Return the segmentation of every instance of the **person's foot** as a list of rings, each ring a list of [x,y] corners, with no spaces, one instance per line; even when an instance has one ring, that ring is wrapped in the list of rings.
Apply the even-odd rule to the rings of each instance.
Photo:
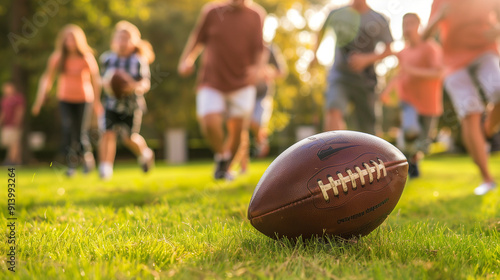
[[[474,193],[477,195],[483,195],[496,188],[496,186],[497,186],[495,182],[485,182],[478,186],[479,187],[475,188]]]
[[[147,148],[144,152],[142,156],[140,156],[138,160],[140,165],[141,165],[142,171],[146,173],[153,168],[154,164],[154,152],[149,148]]]
[[[74,168],[68,168],[65,173],[65,175],[69,178],[73,177],[75,175],[76,171],[76,169]]]
[[[87,174],[93,171],[94,170],[96,165],[94,157],[92,153],[90,152],[86,152],[83,156],[83,173],[86,174]]]
[[[112,164],[104,163],[99,165],[99,175],[102,180],[110,180],[113,175],[113,167],[110,165]]]
[[[229,171],[228,173],[228,171],[231,160],[229,159],[224,160],[222,159],[216,159],[215,161],[216,165],[216,169],[214,174],[214,178],[217,179],[227,179]]]
[[[268,141],[265,141],[265,142],[257,146],[256,153],[256,157],[259,158],[265,158],[269,153],[270,149]]]
[[[409,161],[409,165],[408,174],[410,178],[418,178],[420,175],[418,164],[413,162]]]

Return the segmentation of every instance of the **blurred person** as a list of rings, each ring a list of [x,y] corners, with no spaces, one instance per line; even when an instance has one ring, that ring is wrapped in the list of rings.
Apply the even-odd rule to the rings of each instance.
[[[438,29],[444,52],[445,76],[444,85],[451,99],[462,126],[462,137],[467,150],[478,167],[483,181],[473,192],[477,195],[483,195],[497,186],[488,164],[487,139],[492,137],[500,128],[500,85],[498,81],[500,77],[500,64],[497,41],[500,36],[500,0],[464,0],[460,1],[446,0],[434,0],[428,27],[424,33],[424,38],[429,37]],[[485,118],[482,122],[482,117],[485,112],[485,106],[480,95],[478,85],[482,89],[490,106],[491,110],[486,110]]]
[[[358,124],[358,129],[366,133],[375,134],[376,118],[375,108],[376,104],[375,88],[377,84],[377,78],[374,66],[376,62],[391,54],[391,44],[393,39],[389,29],[389,24],[386,18],[369,7],[365,0],[353,0],[350,5],[331,11],[319,33],[314,51],[315,55],[327,29],[332,28],[336,36],[335,56],[334,63],[329,73],[325,101],[326,111],[324,127],[325,131],[346,129],[345,116],[349,103],[353,103],[355,107],[354,112],[355,120]],[[375,48],[378,43],[383,43],[385,48],[381,53],[375,52]],[[317,61],[316,56],[312,61],[311,66],[315,65]]]
[[[193,73],[195,69],[195,61],[203,50],[202,65],[198,75],[197,99],[196,104],[199,121],[202,132],[213,150],[216,167],[214,175],[215,180],[227,178],[229,166],[239,147],[242,133],[248,129],[249,118],[253,110],[255,101],[257,76],[259,69],[265,64],[263,33],[262,35],[263,22],[266,14],[263,8],[249,0],[230,0],[224,3],[211,3],[206,5],[201,12],[197,23],[190,35],[179,62],[178,71],[181,76],[187,76]],[[227,135],[223,129],[227,127]]]
[[[288,72],[288,68],[279,48],[274,44],[270,44],[266,46],[266,55],[268,56],[267,63],[260,71],[258,77],[258,82],[256,86],[256,98],[253,113],[250,122],[250,131],[255,136],[256,153],[256,157],[261,158],[267,156],[269,152],[268,131],[268,125],[272,114],[275,89],[275,79],[285,77]],[[249,131],[243,131],[240,147],[235,157],[234,162],[239,162],[242,174],[246,172],[248,166],[249,158],[250,138]]]
[[[20,165],[22,162],[22,147],[21,143],[22,135],[22,129],[26,103],[23,95],[17,91],[14,83],[9,81],[4,83],[2,87],[3,96],[0,105],[0,116],[1,138],[2,146],[6,147],[6,157],[3,163],[5,165]]]
[[[113,174],[113,167],[116,154],[117,135],[120,131],[124,145],[137,156],[139,164],[144,172],[148,172],[154,165],[154,152],[148,146],[144,138],[139,134],[143,115],[146,108],[144,96],[150,89],[150,64],[154,61],[155,57],[151,44],[141,38],[141,34],[138,28],[130,22],[120,21],[115,26],[111,43],[111,50],[102,54],[101,59],[103,78],[103,88],[109,93],[110,84],[109,71],[124,70],[127,83],[126,88],[128,95],[122,98],[117,98],[110,94],[104,95],[104,104],[105,112],[102,124],[104,132],[99,145],[99,174],[102,179],[106,180],[111,178]]]
[[[386,102],[390,90],[395,87],[400,100],[401,118],[401,126],[405,142],[403,151],[408,158],[409,166],[409,176],[414,178],[419,176],[418,162],[419,158],[419,152],[428,153],[428,147],[432,141],[432,133],[436,131],[438,119],[443,110],[442,99],[442,77],[443,73],[442,48],[433,40],[422,40],[419,32],[420,20],[417,14],[410,13],[403,15],[403,34],[406,44],[405,48],[397,54],[399,62],[399,74],[389,84],[382,94],[382,101]]]
[[[100,101],[101,86],[98,65],[94,57],[92,48],[88,45],[86,37],[82,29],[75,24],[67,24],[59,33],[55,45],[55,50],[49,58],[47,67],[40,79],[36,99],[31,111],[34,116],[38,115],[45,100],[53,85],[54,79],[58,77],[57,92],[59,103],[60,116],[62,124],[62,139],[61,152],[65,157],[68,168],[66,175],[73,176],[81,156],[83,160],[83,172],[87,173],[96,167],[89,135],[89,131],[93,108],[97,115],[101,115],[103,110]]]

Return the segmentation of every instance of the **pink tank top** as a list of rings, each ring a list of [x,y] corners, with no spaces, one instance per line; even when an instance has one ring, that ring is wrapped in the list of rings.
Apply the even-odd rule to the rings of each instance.
[[[90,71],[88,65],[83,57],[71,57],[66,59],[64,71],[59,74],[57,96],[60,101],[72,103],[76,103],[93,102],[94,98],[94,94],[92,84]]]

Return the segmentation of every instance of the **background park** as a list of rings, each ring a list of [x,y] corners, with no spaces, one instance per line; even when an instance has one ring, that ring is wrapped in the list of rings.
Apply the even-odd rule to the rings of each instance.
[[[228,278],[271,279],[498,279],[500,271],[500,196],[497,190],[481,197],[472,195],[473,188],[481,182],[471,158],[463,154],[456,117],[447,98],[439,127],[449,127],[454,148],[443,144],[433,144],[433,154],[422,161],[422,177],[408,181],[399,204],[383,225],[368,236],[352,242],[340,243],[330,239],[307,241],[272,240],[252,228],[246,217],[248,204],[256,184],[273,158],[304,135],[322,131],[323,93],[326,83],[326,66],[307,71],[314,39],[329,10],[349,1],[301,0],[286,1],[269,0],[255,1],[268,11],[264,35],[281,48],[289,69],[288,77],[277,81],[274,110],[270,125],[272,150],[269,158],[253,161],[247,174],[231,182],[212,180],[212,155],[199,131],[195,110],[195,77],[180,78],[176,70],[180,54],[205,0],[166,1],[150,0],[48,0],[44,1],[14,0],[0,2],[0,60],[4,66],[0,68],[0,81],[12,79],[31,105],[34,100],[38,80],[54,47],[55,34],[68,22],[82,26],[97,57],[109,47],[113,24],[124,19],[136,24],[155,50],[156,60],[151,66],[151,90],[146,96],[149,111],[144,117],[141,132],[157,155],[156,169],[145,175],[137,168],[134,157],[125,149],[119,149],[114,179],[103,183],[95,173],[65,178],[63,162],[54,159],[60,138],[57,103],[53,93],[38,118],[26,115],[23,140],[25,165],[16,167],[16,272],[8,271],[7,227],[2,230],[0,245],[0,279],[11,279],[224,279]],[[401,16],[410,11],[417,12],[426,23],[432,1],[374,1],[367,1],[373,8],[389,17],[396,47],[401,45]],[[391,126],[397,126],[395,108],[386,107],[383,125],[385,138],[394,141]],[[388,57],[377,66],[377,72],[382,78],[392,73],[398,64],[394,57]],[[0,218],[7,224],[7,187],[0,199]],[[499,154],[492,154],[490,161],[492,172],[500,170]],[[332,58],[327,50],[319,59],[321,64],[328,65]],[[177,146],[166,135],[179,135],[184,145]],[[97,124],[94,119],[92,139],[94,146],[98,140]],[[333,39],[326,39],[323,49],[333,46]],[[6,166],[2,182],[7,185]],[[179,148],[187,152],[174,155]]]

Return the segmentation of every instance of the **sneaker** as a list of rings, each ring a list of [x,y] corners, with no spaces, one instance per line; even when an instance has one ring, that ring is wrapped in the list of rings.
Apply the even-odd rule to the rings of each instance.
[[[410,178],[418,178],[420,175],[419,168],[417,163],[414,163],[410,161],[409,164],[408,174]]]
[[[144,155],[140,156],[138,160],[140,165],[141,165],[142,171],[146,173],[153,168],[155,159],[154,154],[154,153],[150,148],[146,148],[148,149],[142,154]]]
[[[217,179],[226,179],[228,176],[228,169],[231,161],[229,160],[216,160],[216,169],[214,174],[214,178]]]
[[[65,173],[65,175],[69,178],[73,177],[75,175],[76,171],[76,169],[74,168],[68,168]]]
[[[106,181],[111,179],[111,178],[113,174],[113,167],[109,164],[104,163],[99,165],[99,175],[101,179]]]
[[[485,182],[478,186],[479,187],[475,188],[474,193],[477,195],[483,195],[496,188],[496,183],[494,182]]]

